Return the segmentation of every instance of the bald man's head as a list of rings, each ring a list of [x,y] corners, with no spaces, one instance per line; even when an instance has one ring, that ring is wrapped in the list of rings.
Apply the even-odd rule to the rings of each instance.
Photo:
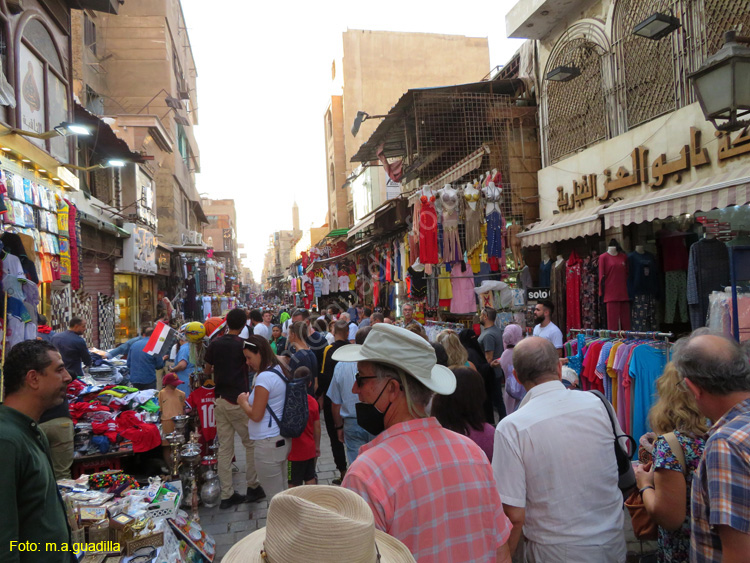
[[[513,354],[513,364],[518,381],[523,384],[528,383],[538,384],[544,381],[559,378],[559,355],[552,343],[546,339],[538,337],[527,337],[514,347]]]
[[[722,335],[696,331],[689,338],[678,340],[673,355],[673,361],[680,375],[709,393],[716,395],[727,395],[734,392],[743,391],[750,391],[750,362],[748,358],[747,351],[740,347],[737,342]]]

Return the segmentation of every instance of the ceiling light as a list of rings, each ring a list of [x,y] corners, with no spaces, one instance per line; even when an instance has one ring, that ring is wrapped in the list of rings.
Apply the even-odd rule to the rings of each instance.
[[[0,150],[7,152],[11,152],[12,150],[11,148],[5,147],[0,147]]]
[[[58,133],[63,136],[71,135],[86,136],[91,135],[91,129],[89,126],[80,124],[63,122],[53,129]]]
[[[580,68],[573,66],[558,66],[546,74],[546,79],[550,81],[566,82],[575,78],[580,75]]]
[[[24,158],[21,161],[24,163],[30,163],[31,161],[30,159]]]
[[[60,178],[58,177],[53,177],[52,180],[55,181],[60,181]]]
[[[657,12],[653,14],[646,19],[635,26],[633,30],[633,34],[642,37],[654,40],[659,40],[670,34],[681,26],[680,20],[674,16]]]
[[[48,172],[44,169],[39,169],[38,172],[41,173],[45,173]]]

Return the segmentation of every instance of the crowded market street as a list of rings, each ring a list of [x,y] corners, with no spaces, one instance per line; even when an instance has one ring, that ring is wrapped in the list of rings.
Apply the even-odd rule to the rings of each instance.
[[[0,0],[0,452],[0,563],[750,563],[750,53],[750,0],[477,0],[468,6],[418,2],[202,2],[198,0]]]

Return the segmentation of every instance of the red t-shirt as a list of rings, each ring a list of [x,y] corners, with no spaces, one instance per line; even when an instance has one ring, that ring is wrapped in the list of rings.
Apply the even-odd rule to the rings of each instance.
[[[288,461],[305,461],[316,457],[316,448],[314,436],[314,423],[319,420],[319,408],[317,400],[313,397],[309,395],[307,397],[308,401],[309,415],[307,424],[305,429],[300,437],[292,439],[292,445],[290,453],[288,457]]]
[[[202,386],[191,393],[188,398],[187,401],[193,411],[198,413],[200,420],[201,430],[201,434],[205,442],[210,442],[215,439],[217,433],[214,410],[215,398],[215,392],[213,387],[208,387]]]

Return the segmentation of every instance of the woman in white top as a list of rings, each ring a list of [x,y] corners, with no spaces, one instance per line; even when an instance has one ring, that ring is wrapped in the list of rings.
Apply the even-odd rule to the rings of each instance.
[[[269,500],[277,493],[286,489],[288,477],[287,458],[291,448],[291,439],[281,437],[278,425],[269,412],[267,406],[271,408],[278,419],[282,418],[286,395],[286,384],[279,374],[287,375],[274,354],[268,341],[261,336],[251,334],[245,342],[244,352],[249,369],[256,373],[254,385],[252,392],[239,395],[237,402],[250,419],[248,423],[249,438],[254,441],[254,460],[258,479]]]

